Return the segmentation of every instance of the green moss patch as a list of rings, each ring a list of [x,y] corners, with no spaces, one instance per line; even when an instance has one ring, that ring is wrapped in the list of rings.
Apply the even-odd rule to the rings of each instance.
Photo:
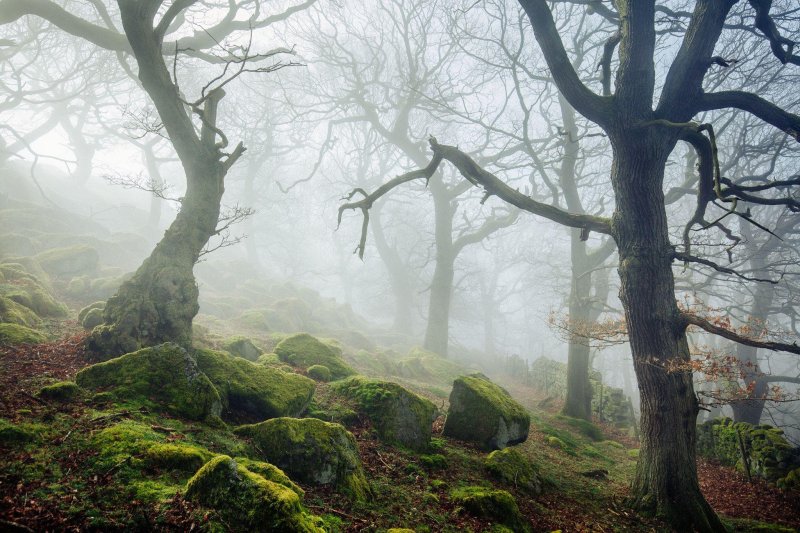
[[[63,381],[42,387],[39,392],[39,396],[45,400],[61,402],[68,402],[73,400],[79,396],[81,391],[80,387],[76,383],[69,381]]]
[[[427,449],[431,436],[431,426],[436,414],[436,408],[433,403],[413,393],[396,383],[366,379],[362,377],[355,377],[333,384],[334,389],[355,401],[358,405],[369,417],[383,441],[402,445],[418,451]]]
[[[332,379],[339,379],[350,376],[356,373],[353,369],[346,364],[341,358],[340,351],[320,341],[307,333],[301,333],[282,340],[275,348],[275,352],[281,360],[292,365],[306,369],[314,365],[324,365],[330,370]]]
[[[21,325],[8,323],[0,323],[0,345],[38,344],[46,341],[46,337],[41,333],[33,329]]]
[[[307,376],[316,381],[327,382],[332,381],[332,374],[329,368],[323,365],[313,365],[307,368]]]
[[[450,496],[452,501],[468,512],[476,516],[492,520],[509,527],[516,532],[530,532],[532,529],[529,521],[523,517],[514,498],[509,492],[502,490],[496,490],[475,486],[469,486],[452,490]]]
[[[306,513],[301,506],[301,499],[295,491],[249,470],[228,456],[223,455],[214,458],[199,470],[188,482],[186,492],[187,498],[217,511],[230,530],[268,532],[276,531],[297,532],[323,532],[316,526],[314,518]]]
[[[283,470],[294,479],[303,482],[321,485],[331,484],[341,488],[353,498],[357,500],[364,500],[371,492],[362,468],[355,439],[343,426],[311,418],[304,419],[284,418],[273,419],[257,424],[241,426],[234,430],[235,434],[251,438],[266,460]]]
[[[76,383],[84,388],[94,390],[106,390],[122,401],[133,401],[160,406],[168,411],[193,420],[203,420],[213,415],[218,416],[221,410],[221,401],[219,393],[210,380],[199,368],[194,358],[184,349],[176,344],[166,343],[155,347],[142,349],[83,369],[76,376]]]
[[[256,364],[241,358],[232,356],[226,353],[207,350],[196,350],[195,355],[198,367],[218,389],[223,402],[222,417],[237,422],[251,422],[284,416],[298,416],[304,412],[311,401],[315,386],[313,381],[303,376]]]
[[[540,494],[542,486],[537,467],[518,451],[512,448],[508,448],[501,450],[496,450],[489,454],[484,463],[489,473],[496,479],[506,484],[511,485],[533,495]]]
[[[14,424],[4,419],[0,419],[0,445],[7,446],[22,444],[36,440],[36,433],[26,427]]]

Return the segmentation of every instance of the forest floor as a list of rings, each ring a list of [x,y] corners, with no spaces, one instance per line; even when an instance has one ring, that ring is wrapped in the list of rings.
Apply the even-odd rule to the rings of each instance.
[[[69,531],[150,530],[183,531],[204,530],[210,515],[184,500],[179,489],[172,497],[151,501],[131,499],[121,477],[124,465],[98,468],[90,442],[93,434],[122,419],[148,424],[170,442],[180,440],[198,442],[212,450],[227,438],[162,414],[128,408],[99,409],[88,401],[54,404],[41,399],[35,394],[43,384],[73,378],[76,372],[90,363],[83,352],[83,336],[74,332],[74,323],[60,326],[61,340],[44,344],[0,348],[0,419],[41,429],[41,438],[37,444],[0,451],[0,530],[37,531]],[[513,494],[523,514],[531,521],[534,531],[594,532],[617,531],[670,531],[663,523],[631,512],[625,505],[629,483],[636,467],[637,442],[611,427],[594,427],[576,425],[573,420],[556,415],[559,406],[539,407],[543,397],[527,387],[509,385],[510,392],[533,413],[529,439],[517,448],[538,465],[545,486],[541,495],[531,496],[513,486],[498,486]],[[442,419],[435,422],[432,454],[416,454],[378,442],[366,421],[352,428],[375,497],[367,502],[353,502],[329,488],[306,486],[305,507],[323,518],[330,531],[382,531],[391,527],[409,527],[419,531],[491,531],[493,523],[465,514],[449,500],[450,488],[465,485],[490,485],[483,464],[484,452],[467,444],[441,437]],[[723,515],[734,531],[794,531],[800,529],[800,493],[783,491],[763,482],[749,482],[733,469],[702,460],[697,464],[702,490],[714,509]]]

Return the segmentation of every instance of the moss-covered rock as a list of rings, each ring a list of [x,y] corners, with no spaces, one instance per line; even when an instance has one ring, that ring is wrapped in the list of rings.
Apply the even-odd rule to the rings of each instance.
[[[316,525],[314,519],[303,510],[300,496],[291,489],[252,472],[228,456],[222,455],[213,459],[203,466],[187,484],[186,497],[218,512],[231,531],[247,531],[270,532],[276,531],[297,532],[323,532]]]
[[[519,533],[532,531],[531,524],[521,513],[516,502],[511,494],[503,490],[496,490],[475,486],[468,486],[452,490],[450,496],[452,501],[473,515],[498,522]]]
[[[324,365],[331,371],[332,379],[340,379],[357,373],[342,360],[339,351],[306,333],[301,333],[282,340],[275,348],[275,352],[281,360],[292,365],[306,369],[314,365]]]
[[[332,374],[329,368],[323,365],[313,365],[307,368],[307,376],[316,381],[324,382],[328,382],[332,380]]]
[[[0,296],[0,323],[9,323],[24,326],[31,328],[35,328],[41,321],[34,311],[8,298]]]
[[[5,420],[0,418],[0,446],[7,446],[27,443],[36,440],[36,435],[34,432]]]
[[[103,310],[106,304],[105,301],[96,301],[84,307],[79,311],[77,319],[78,319],[78,322],[83,323],[87,315],[91,312],[95,310]]]
[[[444,435],[467,441],[476,442],[486,449],[501,449],[510,444],[521,443],[527,439],[530,425],[530,417],[526,410],[503,389],[481,374],[468,375],[455,379],[450,397],[450,407],[444,428]]]
[[[147,404],[154,403],[173,413],[195,420],[203,420],[210,416],[218,416],[221,411],[221,401],[219,393],[210,380],[199,368],[194,357],[179,345],[166,343],[155,347],[142,349],[83,369],[76,376],[76,383],[82,387],[93,390],[107,390],[121,401],[133,401]]]
[[[298,416],[304,412],[311,401],[315,386],[313,381],[303,376],[255,364],[239,357],[235,357],[223,352],[207,350],[195,350],[195,357],[199,368],[217,388],[223,401],[222,417],[229,420],[239,422],[250,422],[285,416]]]
[[[39,317],[61,317],[66,316],[67,310],[65,306],[55,300],[48,290],[35,279],[27,278],[23,278],[17,280],[10,284],[4,284],[0,285],[0,295],[21,305],[31,310]]]
[[[266,479],[274,482],[289,488],[302,498],[304,497],[305,491],[291,480],[281,469],[267,462],[259,461],[242,457],[238,457],[234,460],[252,472],[260,475]]]
[[[22,325],[7,323],[0,323],[0,345],[9,346],[23,344],[38,344],[46,341],[46,337],[40,332]]]
[[[71,277],[77,275],[90,273],[96,271],[99,263],[99,255],[96,249],[87,245],[77,245],[68,247],[50,249],[35,256],[35,258],[44,270],[50,275],[56,277]]]
[[[81,323],[82,326],[85,330],[90,331],[103,323],[103,310],[95,308],[90,310],[84,317]]]
[[[41,398],[51,401],[64,402],[70,402],[79,396],[81,389],[75,382],[67,381],[62,381],[42,387],[38,393]]]
[[[250,361],[257,361],[262,352],[253,342],[251,339],[241,336],[237,336],[227,339],[223,346],[224,350],[236,356],[241,357]]]
[[[487,469],[492,476],[502,482],[516,487],[532,495],[538,495],[541,491],[541,483],[536,466],[517,450],[512,448],[506,448],[502,450],[496,450],[490,453],[484,462]]]
[[[433,403],[413,393],[396,383],[366,379],[362,377],[353,377],[333,385],[334,389],[355,401],[358,405],[369,417],[382,441],[399,444],[418,451],[428,449],[432,431],[432,423],[436,415],[436,408]]]
[[[341,488],[353,498],[359,500],[365,499],[371,492],[363,471],[355,438],[343,426],[311,418],[304,419],[284,418],[273,419],[257,424],[241,426],[233,431],[238,435],[251,438],[261,451],[264,459],[280,468],[293,478],[301,482],[323,485],[331,484]]]

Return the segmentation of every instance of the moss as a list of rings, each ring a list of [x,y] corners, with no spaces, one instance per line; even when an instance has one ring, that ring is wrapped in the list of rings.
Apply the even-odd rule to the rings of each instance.
[[[332,374],[329,368],[323,365],[313,365],[307,368],[307,376],[316,381],[327,382],[331,381],[332,377]]]
[[[468,375],[455,379],[450,397],[450,407],[444,428],[444,435],[467,441],[477,442],[486,449],[501,449],[510,444],[520,443],[527,439],[530,423],[530,417],[526,410],[503,389],[481,374]]]
[[[58,277],[63,276],[71,276],[90,273],[97,269],[99,261],[99,255],[97,250],[87,245],[78,245],[67,247],[50,249],[35,256],[35,259],[48,274]]]
[[[624,449],[624,445],[619,442],[612,440],[605,440],[599,443],[608,447],[619,449]]]
[[[81,321],[81,325],[85,330],[90,331],[94,329],[94,328],[103,324],[104,319],[103,316],[103,310],[95,308],[90,310],[84,317]]]
[[[589,421],[562,415],[557,415],[556,419],[566,422],[568,425],[578,430],[580,433],[594,441],[599,441],[604,439],[605,437],[599,427]]]
[[[67,310],[65,306],[55,300],[48,290],[43,286],[35,278],[23,278],[15,281],[13,284],[4,284],[0,285],[0,295],[17,303],[33,311],[38,317],[63,317],[67,315]]]
[[[41,321],[34,311],[8,298],[0,296],[0,322],[15,324],[32,328],[36,327]]]
[[[263,455],[264,459],[280,468],[293,478],[301,482],[323,485],[331,484],[341,488],[353,498],[357,500],[366,499],[371,493],[362,468],[355,439],[343,426],[311,418],[299,419],[283,417],[269,420],[258,424],[240,426],[233,431],[237,435],[251,438]]]
[[[285,365],[280,360],[276,354],[272,353],[266,353],[268,354],[263,354],[256,360],[256,364],[260,365],[265,366],[279,367]]]
[[[214,458],[201,468],[187,483],[186,498],[218,511],[231,531],[258,531],[321,532],[313,518],[306,513],[301,506],[301,500],[297,493],[287,487],[266,479],[242,466],[228,456],[223,455]]]
[[[430,470],[440,470],[448,468],[448,463],[447,458],[440,454],[424,454],[419,456],[419,462],[426,468]]]
[[[253,422],[281,416],[298,416],[306,410],[312,398],[315,386],[313,381],[300,375],[258,365],[244,359],[232,356],[226,353],[207,350],[196,350],[195,354],[198,368],[206,374],[219,391],[223,401],[222,417],[239,422]]]
[[[228,338],[223,345],[223,349],[235,356],[241,357],[250,361],[257,361],[262,352],[253,342],[250,338],[239,336]]]
[[[412,529],[406,528],[389,528],[391,529],[387,529],[386,533],[414,533],[416,532]]]
[[[437,383],[448,382],[453,380],[463,373],[463,368],[459,365],[435,353],[427,351],[418,347],[410,349],[406,357],[400,359],[396,364],[396,373],[400,376],[426,382]]]
[[[164,443],[159,443],[148,446],[144,452],[144,458],[145,462],[149,467],[170,470],[176,470],[194,473],[214,456],[207,450],[194,446],[184,444]]]
[[[29,429],[12,423],[4,419],[0,419],[0,445],[5,446],[21,444],[27,443],[36,440],[36,433]]]
[[[541,483],[537,467],[517,450],[510,448],[496,450],[489,454],[484,463],[490,474],[496,479],[508,485],[512,485],[523,490],[532,495],[538,495],[541,491]]]
[[[567,445],[559,437],[553,436],[547,436],[546,441],[550,446],[554,448],[563,450],[567,448]]]
[[[627,451],[628,457],[629,457],[633,459],[638,459],[639,455],[640,449],[636,448],[637,449],[632,449]]]
[[[69,381],[63,381],[42,387],[38,393],[40,397],[46,400],[62,402],[68,402],[74,400],[80,393],[81,389],[76,383]]]
[[[340,379],[355,374],[354,370],[347,365],[340,357],[340,352],[328,345],[323,343],[314,337],[306,333],[302,333],[286,338],[275,347],[275,352],[281,361],[306,369],[314,365],[325,365],[330,371],[333,379]]]
[[[777,485],[781,488],[786,489],[800,489],[800,467],[799,467],[792,470],[785,476],[777,481]]]
[[[82,387],[93,390],[109,390],[120,400],[141,402],[146,405],[155,403],[170,412],[195,420],[202,420],[212,415],[218,415],[221,408],[220,396],[211,381],[200,370],[194,358],[185,350],[176,344],[167,343],[151,348],[147,348],[101,363],[83,369],[76,376],[76,383]]]
[[[409,391],[398,384],[384,381],[371,380],[361,377],[355,377],[333,384],[335,390],[354,400],[369,417],[376,429],[382,441],[398,444],[420,451],[427,449],[431,436],[431,426],[436,414],[436,408],[434,404]]]
[[[532,531],[530,523],[521,513],[512,495],[505,490],[494,490],[476,486],[468,486],[452,490],[450,496],[452,501],[473,515],[495,521],[507,526],[516,532],[528,532]]]
[[[21,325],[8,323],[0,323],[0,346],[4,345],[35,344],[43,343],[47,340],[43,334],[33,329]]]
[[[105,307],[105,301],[97,301],[84,307],[79,311],[77,319],[78,319],[78,322],[82,323],[87,315],[94,310],[103,310]]]
[[[284,486],[295,492],[299,497],[303,498],[306,492],[291,480],[281,469],[267,462],[253,460],[248,458],[240,457],[236,457],[235,461],[252,472],[260,475],[266,479]]]

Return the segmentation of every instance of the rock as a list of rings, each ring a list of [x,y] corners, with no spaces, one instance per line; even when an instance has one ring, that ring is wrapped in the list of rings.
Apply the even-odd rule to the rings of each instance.
[[[195,358],[183,348],[173,343],[166,343],[161,345],[136,351],[105,362],[93,365],[82,370],[76,376],[76,383],[84,388],[95,390],[109,390],[117,399],[139,401],[145,404],[155,403],[168,411],[193,420],[203,420],[211,416],[219,417],[222,405],[219,393],[207,376],[199,369]]]
[[[329,368],[323,365],[311,365],[307,370],[307,376],[316,381],[325,382],[329,382],[332,378],[332,374]]]
[[[528,437],[530,418],[526,410],[503,389],[481,374],[475,374],[455,379],[449,400],[450,407],[444,428],[444,435],[466,441],[477,442],[486,449],[504,449],[507,445],[524,442]]]
[[[102,324],[104,320],[103,317],[103,310],[101,309],[95,308],[88,311],[81,322],[82,327],[86,330],[89,331]]]
[[[314,519],[303,510],[300,496],[290,488],[279,483],[266,479],[262,476],[249,470],[228,456],[220,455],[210,460],[188,481],[186,493],[187,499],[216,510],[231,531],[271,532],[275,531],[296,532],[322,532],[323,530],[316,526]]]
[[[357,373],[341,359],[340,354],[337,350],[306,333],[300,333],[287,338],[280,342],[274,349],[281,361],[306,369],[314,365],[323,365],[329,369],[333,380],[344,378]]]
[[[238,435],[251,438],[262,452],[264,459],[280,468],[292,478],[301,482],[322,485],[334,485],[341,488],[355,500],[364,500],[371,492],[363,471],[354,437],[341,425],[322,421],[317,419],[276,418],[256,424],[240,426],[233,431]]]
[[[102,311],[105,307],[106,304],[105,301],[97,301],[93,303],[86,306],[79,311],[78,316],[78,321],[83,325],[85,319],[88,314],[94,310],[98,310]]]
[[[96,249],[87,245],[77,245],[68,247],[51,249],[36,255],[35,258],[44,270],[50,275],[56,277],[71,277],[96,271],[99,263],[99,255]]]
[[[487,469],[493,477],[502,482],[516,487],[534,496],[541,493],[541,481],[538,474],[538,470],[533,463],[518,451],[512,448],[507,448],[500,450],[496,450],[490,453],[484,462]]]
[[[396,383],[366,379],[362,377],[354,377],[334,385],[334,389],[355,401],[358,405],[370,418],[381,440],[389,443],[402,445],[417,451],[425,451],[430,443],[433,422],[436,416],[436,408],[433,403],[409,391]]]
[[[76,398],[80,393],[80,388],[76,383],[69,381],[62,381],[45,386],[41,388],[38,394],[42,399],[59,402],[69,402]]]
[[[46,341],[45,336],[38,331],[21,325],[10,323],[0,323],[0,346],[8,346],[22,344],[38,344]]]
[[[34,432],[0,418],[0,445],[24,444],[36,440],[36,435]]]
[[[195,350],[195,356],[199,370],[206,374],[217,389],[222,399],[222,418],[237,422],[255,422],[282,416],[300,416],[310,404],[316,384],[311,380],[303,376],[255,364],[239,357],[235,357],[223,352],[207,350]]]
[[[530,523],[521,513],[516,502],[511,494],[504,490],[496,490],[475,486],[469,486],[452,490],[450,495],[453,502],[475,516],[498,522],[510,528],[516,533],[531,532],[532,528]]]
[[[240,336],[236,336],[229,339],[224,343],[223,348],[230,353],[235,356],[241,357],[252,362],[257,360],[262,353],[262,351],[248,338]]]
[[[6,323],[15,324],[31,328],[36,327],[41,321],[39,317],[30,309],[8,298],[0,296],[0,323]]]

